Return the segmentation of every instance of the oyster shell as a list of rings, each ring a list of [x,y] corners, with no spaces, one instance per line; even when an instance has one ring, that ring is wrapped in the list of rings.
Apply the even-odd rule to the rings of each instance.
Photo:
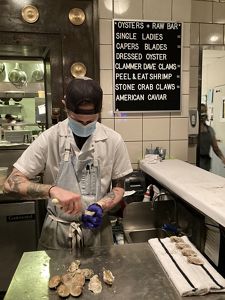
[[[79,268],[80,264],[80,260],[76,260],[72,262],[68,268],[67,271],[73,273],[74,272]]]
[[[90,280],[88,285],[88,289],[91,290],[94,294],[98,294],[101,293],[102,289],[102,285],[100,279],[99,281],[98,275],[93,275],[95,276],[92,276]]]
[[[55,288],[60,284],[61,280],[61,276],[57,275],[54,276],[50,278],[48,283],[48,287],[52,289],[53,288]]]
[[[197,253],[193,250],[189,248],[185,248],[181,250],[182,255],[187,256],[197,256]]]
[[[70,290],[66,285],[62,284],[60,284],[57,289],[57,292],[59,296],[64,298],[69,296],[70,294]]]
[[[203,263],[205,262],[201,259],[195,256],[188,256],[187,259],[188,262],[192,264],[201,265],[205,264]]]
[[[178,242],[176,243],[180,242],[184,242],[184,241],[181,237],[175,236],[170,236],[171,243],[172,242]]]
[[[112,282],[113,284],[115,278],[110,270],[105,270],[107,269],[103,268],[103,280],[106,284],[111,285],[112,285]]]
[[[175,243],[175,245],[177,248],[178,249],[191,248],[191,246],[189,244],[181,242],[177,242],[179,243]]]
[[[75,274],[70,273],[66,273],[62,275],[61,278],[61,282],[65,285],[70,287],[70,286],[72,282],[73,276]]]
[[[81,295],[83,290],[81,286],[72,285],[70,289],[70,294],[75,297],[79,297]]]
[[[88,268],[83,268],[85,269],[79,269],[79,272],[84,275],[85,279],[89,279],[88,280],[94,275],[94,271],[93,270]]]
[[[82,287],[85,283],[85,276],[81,273],[75,273],[75,274],[72,279],[72,285],[75,286],[80,286]]]

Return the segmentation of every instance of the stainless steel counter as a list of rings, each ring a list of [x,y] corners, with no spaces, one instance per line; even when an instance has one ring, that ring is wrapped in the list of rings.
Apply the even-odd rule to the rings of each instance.
[[[18,158],[19,158],[29,145],[30,144],[16,144],[12,143],[6,144],[0,143],[0,166],[3,167],[8,167],[10,170]]]
[[[16,193],[3,193],[0,189],[0,204],[3,203],[21,202],[21,201],[25,202],[26,201],[38,201],[40,202],[45,201],[43,202],[47,201],[47,198],[45,198],[41,199],[41,198],[37,200],[31,200]]]
[[[179,296],[162,269],[150,247],[147,243],[133,244],[117,245],[110,247],[104,247],[84,249],[82,253],[78,253],[72,254],[68,251],[54,251],[56,250],[29,252],[24,253],[19,264],[5,297],[4,300],[13,300],[17,299],[30,300],[54,300],[59,299],[54,290],[48,289],[48,281],[51,276],[64,273],[71,262],[76,259],[81,259],[81,267],[86,267],[93,268],[96,274],[100,275],[103,267],[111,270],[115,277],[115,281],[112,287],[103,284],[103,289],[101,294],[95,295],[89,291],[86,283],[83,293],[79,298],[87,300],[91,299],[106,300],[141,300],[158,299],[167,300],[186,299]],[[208,300],[210,299],[219,300],[225,299],[225,294],[215,294],[202,297],[201,299]],[[194,297],[188,297],[188,300],[193,299],[197,300],[201,297],[196,296]],[[72,296],[66,299],[74,299]]]

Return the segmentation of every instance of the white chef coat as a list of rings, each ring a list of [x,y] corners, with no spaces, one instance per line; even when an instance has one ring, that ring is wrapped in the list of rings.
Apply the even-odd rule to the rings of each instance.
[[[47,184],[53,184],[58,173],[60,161],[65,150],[65,144],[67,135],[78,159],[83,160],[93,156],[93,147],[95,151],[95,156],[99,161],[100,165],[101,187],[101,196],[104,196],[107,192],[113,179],[120,178],[132,172],[132,168],[126,146],[120,134],[102,124],[97,122],[95,131],[86,141],[81,150],[77,147],[71,130],[68,125],[68,118],[43,132],[23,153],[19,159],[15,162],[14,167],[20,171],[30,179],[43,172],[44,174],[43,181]]]

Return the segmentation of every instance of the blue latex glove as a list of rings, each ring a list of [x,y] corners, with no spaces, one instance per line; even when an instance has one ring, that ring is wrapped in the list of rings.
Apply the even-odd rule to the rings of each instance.
[[[92,229],[100,227],[100,226],[102,222],[103,210],[101,206],[99,204],[95,203],[88,206],[87,210],[90,211],[95,212],[95,214],[93,216],[87,215],[86,214],[82,215],[82,219],[83,225],[85,228]]]
[[[167,230],[165,231],[169,231],[175,234],[178,234],[179,232],[176,226],[169,224],[163,224],[162,229]]]

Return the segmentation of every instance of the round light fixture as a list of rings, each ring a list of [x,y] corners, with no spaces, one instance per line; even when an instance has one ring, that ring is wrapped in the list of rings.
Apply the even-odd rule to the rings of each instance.
[[[76,78],[80,77],[84,77],[85,76],[87,71],[86,67],[83,63],[79,62],[75,62],[77,63],[73,63],[71,67],[71,72],[72,76]]]
[[[35,6],[31,5],[28,5],[24,7],[21,12],[23,20],[27,22],[28,23],[34,23],[38,20],[39,16],[39,12],[37,8]]]
[[[74,8],[70,10],[69,14],[69,18],[70,22],[74,25],[79,25],[83,24],[83,23],[85,20],[85,14],[83,10],[79,8]]]

